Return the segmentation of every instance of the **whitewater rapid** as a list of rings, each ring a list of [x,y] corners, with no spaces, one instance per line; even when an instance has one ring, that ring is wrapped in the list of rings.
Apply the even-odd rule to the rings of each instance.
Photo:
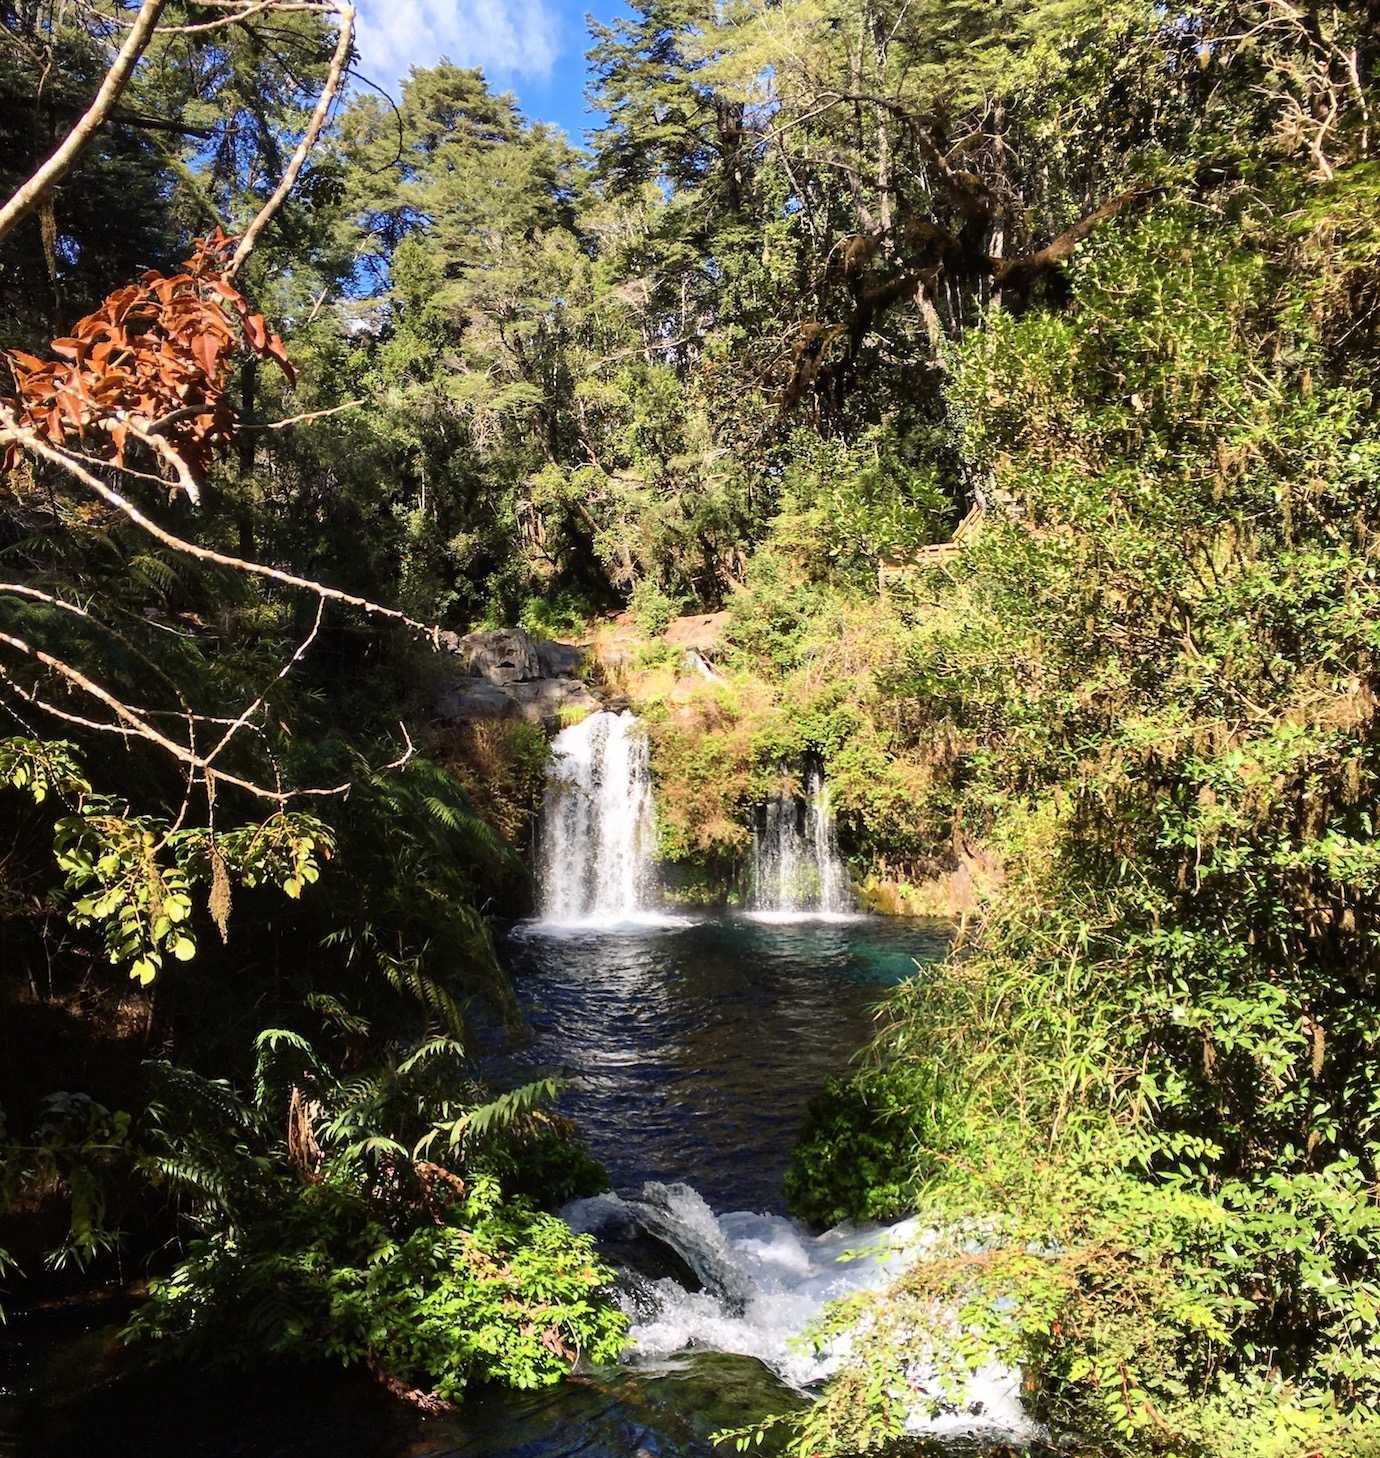
[[[795,1389],[808,1393],[839,1370],[850,1354],[847,1335],[817,1347],[801,1337],[829,1303],[851,1294],[881,1288],[924,1249],[926,1233],[914,1220],[872,1229],[845,1225],[815,1236],[785,1217],[747,1212],[715,1214],[690,1185],[649,1182],[634,1194],[606,1193],[571,1203],[561,1213],[575,1230],[607,1238],[641,1231],[672,1248],[703,1286],[693,1291],[672,1276],[648,1277],[624,1274],[620,1297],[631,1323],[628,1360],[649,1367],[687,1351],[708,1350],[755,1358]],[[1024,1444],[1041,1435],[1021,1406],[1019,1372],[993,1364],[974,1372],[960,1407],[942,1397],[933,1367],[920,1348],[903,1373],[911,1406],[906,1431],[916,1435],[993,1437]]]

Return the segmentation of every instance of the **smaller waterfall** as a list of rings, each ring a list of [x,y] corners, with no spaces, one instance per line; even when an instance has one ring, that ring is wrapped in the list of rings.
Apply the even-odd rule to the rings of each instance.
[[[765,805],[754,828],[750,867],[750,910],[762,914],[844,916],[854,910],[848,875],[838,850],[827,782],[819,768],[811,766],[806,773],[804,801],[783,791]]]
[[[653,798],[646,741],[633,714],[601,711],[560,732],[554,741],[544,800],[540,850],[540,915],[545,922],[623,922],[644,913],[655,891]]]

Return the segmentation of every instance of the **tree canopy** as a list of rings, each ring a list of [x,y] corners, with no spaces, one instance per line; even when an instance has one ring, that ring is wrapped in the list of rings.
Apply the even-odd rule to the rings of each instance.
[[[446,634],[507,625],[590,638],[622,612],[643,632],[620,683],[647,721],[664,861],[726,895],[757,807],[807,761],[824,769],[859,886],[929,884],[986,856],[1004,868],[944,972],[900,990],[858,1077],[834,1088],[798,1155],[793,1193],[811,1219],[932,1214],[952,1244],[876,1300],[824,1400],[779,1424],[800,1453],[879,1451],[905,1424],[892,1381],[905,1342],[963,1311],[955,1372],[996,1355],[1022,1364],[1036,1413],[1105,1454],[1370,1452],[1380,1383],[1375,1046],[1375,536],[1380,368],[1380,10],[1369,4],[1202,0],[1172,10],[1140,0],[642,0],[590,32],[589,97],[601,120],[580,146],[469,68],[415,68],[395,104],[362,81],[349,5],[288,0],[101,0],[72,10],[0,0],[0,1139],[5,1251],[28,1272],[181,1242],[135,1332],[183,1351],[337,1352],[416,1398],[457,1401],[470,1381],[555,1381],[582,1350],[613,1359],[627,1327],[592,1248],[549,1209],[600,1180],[538,1082],[498,1094],[479,1078],[473,1024],[517,1019],[492,926],[524,911],[547,737],[523,722],[457,727],[435,711]],[[727,614],[716,662],[687,689],[662,630],[686,611]],[[1001,1245],[976,1263],[969,1233],[986,1219]]]

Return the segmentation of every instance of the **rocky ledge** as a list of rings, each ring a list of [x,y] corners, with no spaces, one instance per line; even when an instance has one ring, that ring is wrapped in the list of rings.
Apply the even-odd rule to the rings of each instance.
[[[439,634],[440,645],[456,660],[435,694],[435,709],[440,718],[454,722],[519,719],[555,727],[566,715],[598,711],[603,705],[577,674],[586,656],[584,648],[552,640],[534,638],[522,628],[507,628],[461,636],[450,631]]]

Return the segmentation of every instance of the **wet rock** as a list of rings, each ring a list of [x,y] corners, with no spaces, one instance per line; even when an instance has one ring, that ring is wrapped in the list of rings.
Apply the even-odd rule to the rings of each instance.
[[[611,1191],[574,1202],[561,1212],[577,1231],[593,1234],[602,1255],[620,1274],[620,1287],[638,1304],[648,1298],[647,1286],[668,1277],[689,1293],[704,1290],[704,1283],[688,1261],[663,1234],[647,1228],[636,1216],[627,1200]]]

